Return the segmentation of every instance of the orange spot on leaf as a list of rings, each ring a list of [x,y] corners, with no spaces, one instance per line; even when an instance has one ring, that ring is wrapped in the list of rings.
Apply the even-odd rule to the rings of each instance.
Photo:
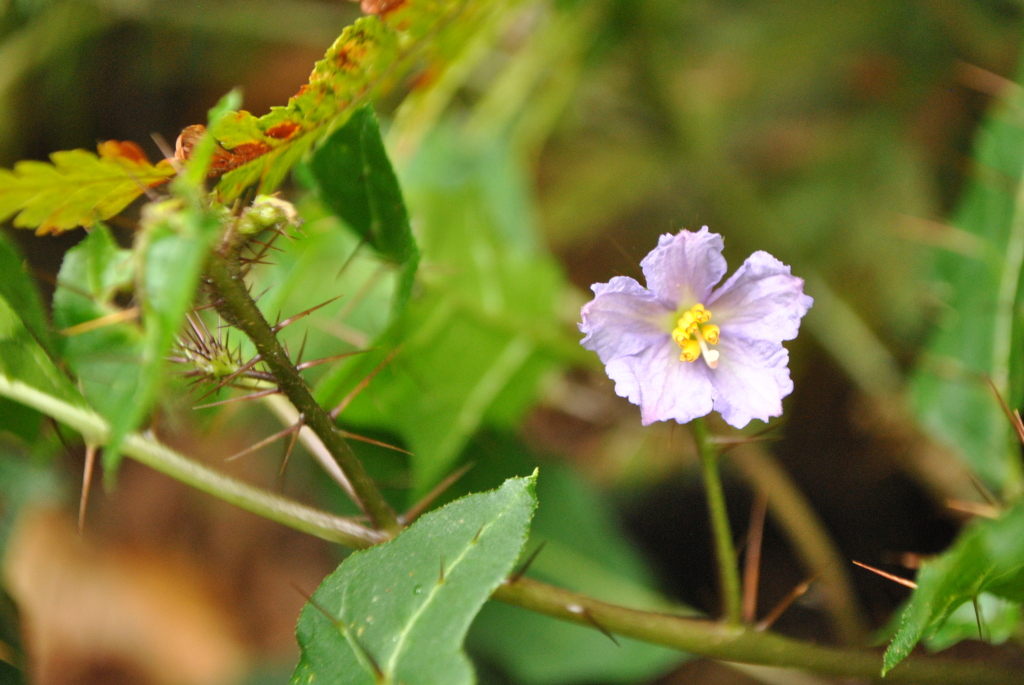
[[[272,138],[284,140],[289,138],[302,127],[298,124],[290,121],[284,121],[266,130],[266,135]]]
[[[110,140],[98,144],[97,149],[100,157],[110,159],[121,158],[136,164],[149,165],[150,163],[145,153],[136,143],[129,141],[125,141]]]
[[[211,179],[216,178],[265,154],[272,149],[269,145],[260,141],[239,144],[229,151],[218,144],[214,150],[207,173],[207,178]],[[191,158],[194,145],[205,132],[205,127],[201,125],[192,125],[183,130],[176,142],[175,157],[180,161],[186,161]]]
[[[361,0],[361,9],[364,13],[371,14],[384,15],[399,8],[405,4],[405,0]]]

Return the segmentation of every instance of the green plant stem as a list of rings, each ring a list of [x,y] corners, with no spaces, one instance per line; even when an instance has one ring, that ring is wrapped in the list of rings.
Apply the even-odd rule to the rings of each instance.
[[[381,532],[371,530],[349,519],[332,515],[249,485],[211,469],[178,453],[151,437],[133,433],[125,438],[122,448],[124,454],[186,484],[268,519],[332,542],[359,548],[386,540],[389,536]],[[107,421],[91,410],[65,402],[22,383],[0,375],[0,395],[31,407],[79,432],[87,443],[102,446],[109,441],[110,429]]]
[[[597,625],[613,633],[719,660],[806,670],[825,675],[890,683],[912,683],[942,685],[990,685],[1020,683],[1020,673],[977,663],[953,663],[936,660],[911,659],[904,661],[883,678],[880,674],[882,659],[880,654],[856,650],[824,647],[802,642],[746,626],[635,610],[598,601],[588,597],[526,578],[498,587],[493,597],[503,602],[590,627]]]
[[[401,529],[397,516],[363,466],[336,428],[333,421],[313,397],[310,390],[279,342],[274,331],[253,300],[239,271],[224,257],[214,252],[207,265],[207,277],[219,297],[218,308],[230,322],[250,338],[276,380],[280,390],[304,416],[305,422],[320,439],[337,462],[351,487],[349,494],[378,528],[394,533]]]
[[[881,681],[881,656],[874,653],[812,645],[748,627],[660,613],[639,611],[606,603],[523,577],[496,590],[494,598],[509,604],[592,628],[597,624],[617,634],[719,660],[801,669],[837,676]],[[152,438],[131,433],[123,442],[124,453],[156,470],[249,511],[298,530],[360,550],[388,540],[387,532],[371,530],[347,519],[327,514],[234,480],[180,455]],[[1020,681],[1018,673],[982,664],[949,663],[941,660],[908,658],[885,677],[886,683],[913,683],[943,685],[1014,685]],[[109,438],[109,427],[104,419],[94,412],[0,375],[0,395],[31,407],[81,433],[86,441],[102,446]]]
[[[725,617],[728,622],[738,625],[742,620],[742,609],[741,588],[737,562],[719,470],[720,449],[709,432],[702,418],[697,418],[689,423],[696,441],[701,460],[703,478],[707,495],[707,500],[715,546],[721,592],[725,606]]]

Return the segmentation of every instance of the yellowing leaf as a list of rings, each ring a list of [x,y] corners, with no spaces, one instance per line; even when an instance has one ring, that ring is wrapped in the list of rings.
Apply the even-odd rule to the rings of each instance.
[[[435,77],[458,57],[484,20],[497,11],[505,11],[515,3],[490,0],[406,0],[402,2],[385,1],[370,4],[370,9],[378,9],[381,14],[363,17],[344,30],[322,59],[315,64],[308,83],[282,107],[276,107],[260,118],[243,111],[226,118],[213,134],[223,149],[214,159],[214,169],[224,173],[217,188],[223,201],[234,200],[246,187],[259,183],[261,193],[271,192],[310,147],[341,124],[372,95],[394,84],[413,63]]]
[[[0,169],[0,221],[15,215],[14,226],[21,228],[36,228],[39,234],[58,233],[80,226],[90,227],[95,222],[116,215],[148,188],[165,182],[176,173],[168,162],[152,165],[138,146],[131,142],[108,141],[98,146],[99,155],[80,149],[52,153],[50,163],[35,161],[20,161],[12,170]]]

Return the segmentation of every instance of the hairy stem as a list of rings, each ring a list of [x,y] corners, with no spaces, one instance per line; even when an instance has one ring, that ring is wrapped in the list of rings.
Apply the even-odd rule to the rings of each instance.
[[[702,418],[697,418],[689,423],[696,441],[701,460],[703,478],[706,490],[709,513],[711,520],[718,568],[720,587],[725,607],[725,616],[728,622],[738,625],[742,620],[742,608],[741,589],[737,562],[719,470],[720,449],[715,443]]]
[[[277,382],[279,388],[305,418],[306,424],[320,439],[337,462],[349,483],[356,502],[370,518],[376,527],[394,533],[401,529],[395,513],[363,466],[336,428],[333,421],[313,397],[310,390],[279,342],[274,331],[252,299],[242,277],[226,258],[214,253],[207,264],[207,277],[220,299],[218,308],[230,322],[250,338]]]
[[[592,628],[595,623],[614,633],[724,661],[801,669],[842,677],[880,681],[881,657],[878,653],[816,646],[743,626],[623,608],[525,578],[500,586],[493,597],[506,603]],[[321,512],[240,482],[194,462],[149,437],[131,434],[124,440],[123,453],[163,473],[242,508],[298,530],[357,549],[363,549],[388,540],[389,533],[371,530],[347,519]],[[885,682],[945,685],[1012,685],[1019,682],[1019,673],[979,663],[954,663],[931,659],[909,658],[900,664],[885,677]],[[102,447],[109,439],[109,426],[104,419],[91,410],[64,401],[0,374],[0,395],[36,409],[81,433],[87,441]]]

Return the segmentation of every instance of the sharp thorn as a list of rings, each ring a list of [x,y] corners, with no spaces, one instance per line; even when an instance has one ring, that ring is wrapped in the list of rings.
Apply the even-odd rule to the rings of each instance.
[[[752,623],[756,620],[757,602],[763,536],[768,500],[764,494],[759,492],[755,497],[751,510],[747,539],[747,548],[744,560],[742,610],[744,623]]]
[[[1012,412],[1004,399],[989,375],[985,373],[985,378],[989,386],[996,398],[1001,408],[1013,427],[1020,441],[1024,444],[1024,423],[1021,423],[1020,417]]]
[[[533,551],[522,565],[511,574],[507,580],[507,584],[513,584],[519,581],[525,574],[547,544],[546,540],[540,543]]]
[[[581,612],[589,624],[601,632],[602,635],[612,641],[616,647],[622,647],[608,629],[601,625],[590,611],[590,609],[585,608]]]
[[[308,337],[308,327],[304,332],[298,355],[295,362],[297,370],[302,371],[301,365]]]
[[[195,410],[214,407],[236,402],[256,399],[281,392],[276,388],[272,388],[243,396],[224,400],[203,405],[198,405],[194,407]]]
[[[307,362],[298,363],[296,366],[297,370],[301,371],[312,367],[346,358],[371,351],[372,348],[368,349],[352,351],[315,360],[311,360]],[[301,357],[301,350],[300,352],[300,359]]]
[[[279,473],[279,477],[283,478],[295,445],[305,421],[304,413],[300,413],[298,419],[286,448],[284,458]]]
[[[339,295],[311,308],[290,317],[282,322],[276,323],[272,330],[276,333],[300,319],[333,302],[342,297]]]
[[[59,440],[67,453],[72,451],[70,446],[64,437],[60,429],[57,421],[48,415],[47,418]]]
[[[476,464],[473,462],[468,462],[445,478],[419,501],[410,508],[400,519],[403,525],[409,525],[414,521],[444,492],[456,482]]]
[[[363,442],[406,454],[412,456],[412,453],[406,450],[390,444],[363,436],[346,431],[341,429],[337,429],[339,434],[345,438]]]
[[[985,518],[994,519],[999,517],[999,509],[989,504],[951,499],[947,499],[945,503],[947,508],[956,511]]]
[[[170,163],[177,173],[181,173],[182,170],[179,161],[175,156],[173,149],[169,145],[164,137],[159,133],[154,132],[150,134],[151,138],[154,142],[159,150],[166,160]]]
[[[249,370],[261,360],[261,355],[257,354],[250,360],[238,369],[219,381],[215,387],[205,395],[195,401],[200,401],[214,394],[224,387],[230,384],[241,375]]]
[[[855,560],[851,560],[854,565],[870,571],[880,576],[912,589],[917,589],[917,584],[911,580],[892,574],[886,572]]]
[[[229,462],[256,451],[292,433],[296,433],[302,424],[302,416],[300,413],[300,419],[299,423],[288,427],[272,435],[237,453],[225,458],[224,462]]]
[[[335,617],[322,606],[309,594],[303,590],[296,584],[294,582],[290,582],[291,587],[297,591],[306,601],[323,615],[339,629],[343,627],[340,620]]]
[[[769,629],[785,612],[794,602],[806,593],[818,576],[814,576],[795,587],[765,618],[754,627],[756,631],[763,632]]]
[[[979,637],[979,640],[984,641],[985,639],[982,627],[982,614],[978,596],[974,596],[972,599],[973,606],[975,611],[976,618]]]
[[[391,362],[401,349],[400,345],[388,353],[382,361],[364,378],[359,383],[359,384],[334,407],[329,414],[330,418],[336,419],[359,393],[363,391],[380,371]]]
[[[273,250],[279,252],[283,252],[285,251],[273,245],[273,242],[265,242],[253,239],[251,239],[247,242],[257,244],[263,246],[267,250]]]
[[[339,270],[336,276],[336,280],[342,276],[367,241],[364,235],[352,252],[346,259]]]
[[[80,536],[83,534],[88,500],[89,496],[97,451],[97,446],[92,444],[87,443],[86,447],[81,496],[80,501],[78,521],[78,531]]]

